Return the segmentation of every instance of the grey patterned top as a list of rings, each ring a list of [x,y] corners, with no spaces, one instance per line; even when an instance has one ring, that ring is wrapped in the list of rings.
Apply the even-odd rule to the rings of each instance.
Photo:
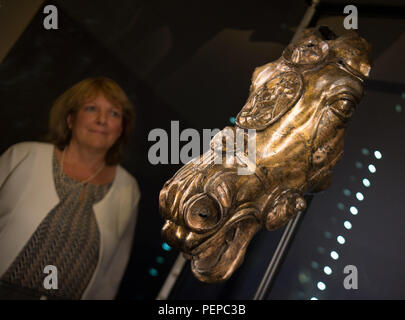
[[[56,190],[60,200],[59,204],[45,217],[17,257],[0,280],[0,298],[11,299],[37,299],[45,297],[49,299],[80,299],[94,272],[99,258],[100,235],[95,215],[92,206],[104,198],[112,184],[98,185],[88,183],[84,184],[73,179],[62,173],[59,163],[54,152],[53,159],[53,173]],[[48,265],[54,265],[57,269],[57,289],[45,289],[44,280],[47,276],[43,269]]]

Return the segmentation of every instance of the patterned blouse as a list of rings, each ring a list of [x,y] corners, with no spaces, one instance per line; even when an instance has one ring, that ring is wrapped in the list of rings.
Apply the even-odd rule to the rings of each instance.
[[[95,215],[93,209],[93,205],[102,200],[113,183],[98,185],[79,182],[63,174],[54,151],[53,158],[53,173],[56,190],[60,200],[56,207],[45,217],[12,264],[0,280],[0,299],[80,299],[89,283],[97,265],[99,257],[100,235]],[[57,268],[57,289],[53,289],[56,284],[51,282],[51,289],[44,283],[49,281],[48,274],[43,271],[48,264]]]

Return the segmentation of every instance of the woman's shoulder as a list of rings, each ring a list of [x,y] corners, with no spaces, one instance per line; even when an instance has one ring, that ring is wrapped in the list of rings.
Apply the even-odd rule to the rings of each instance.
[[[141,197],[141,192],[136,178],[125,169],[119,165],[117,167],[117,174],[115,183],[113,184],[116,191],[118,191],[123,199],[127,202],[128,200],[128,204],[131,208],[135,208],[139,204]]]
[[[139,185],[135,177],[124,168],[122,166],[118,165],[117,168],[117,173],[120,177],[120,181],[124,184],[131,187],[135,193],[140,195],[140,190]]]
[[[43,150],[49,150],[53,148],[53,144],[41,142],[31,141],[23,141],[25,142],[20,142],[13,145],[8,148],[8,150],[12,150],[17,152],[21,152]]]
[[[117,175],[118,173],[121,177],[122,181],[126,182],[124,183],[129,183],[135,185],[133,186],[139,189],[138,183],[135,177],[130,173],[123,167],[119,165],[117,167]]]
[[[53,145],[48,143],[36,142],[32,141],[28,141],[26,142],[20,142],[10,146],[2,155],[4,157],[9,157],[12,159],[17,159],[24,158],[27,156],[31,156],[42,152],[48,152],[52,150],[53,150]]]

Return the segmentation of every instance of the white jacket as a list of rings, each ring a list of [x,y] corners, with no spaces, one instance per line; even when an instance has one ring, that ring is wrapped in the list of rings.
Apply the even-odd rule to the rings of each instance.
[[[11,146],[0,158],[0,277],[4,274],[45,217],[59,202],[54,183],[52,168],[52,162],[54,146],[52,144],[33,142],[24,142]],[[88,286],[81,299],[114,299],[129,259],[132,245],[138,205],[140,197],[140,191],[136,180],[122,167],[118,166],[113,184],[104,198],[93,206],[100,233],[100,247],[98,264]]]

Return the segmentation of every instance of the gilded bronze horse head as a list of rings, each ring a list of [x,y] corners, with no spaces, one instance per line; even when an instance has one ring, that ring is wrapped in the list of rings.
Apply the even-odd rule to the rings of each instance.
[[[198,159],[185,165],[164,185],[159,198],[161,212],[166,222],[161,233],[168,243],[183,252],[185,257],[191,260],[192,271],[200,281],[215,282],[228,279],[243,260],[248,244],[256,232],[263,226],[269,230],[273,230],[285,224],[299,212],[306,208],[305,194],[326,189],[330,183],[332,169],[343,153],[344,136],[348,122],[363,94],[363,81],[370,72],[369,44],[355,33],[350,33],[337,37],[327,29],[306,29],[297,42],[288,46],[279,59],[258,68],[254,71],[248,100],[236,118],[236,127],[228,127],[212,139],[211,148]],[[241,132],[245,142],[249,141],[248,130],[255,130],[255,157],[252,163],[247,142],[241,148],[222,147],[225,138],[236,139],[234,133]],[[251,174],[239,174],[239,168],[249,169]],[[231,159],[238,161],[226,161],[225,156]]]

